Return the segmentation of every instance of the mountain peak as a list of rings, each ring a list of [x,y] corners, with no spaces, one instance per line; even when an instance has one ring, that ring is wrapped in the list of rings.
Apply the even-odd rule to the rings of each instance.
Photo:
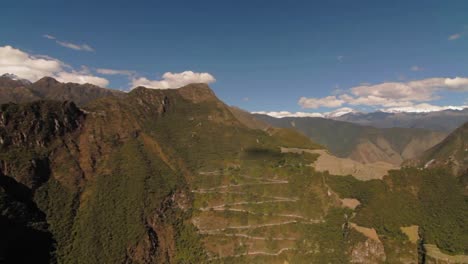
[[[8,79],[14,81],[16,81],[22,84],[23,85],[27,85],[32,83],[29,80],[21,78],[18,76],[14,74],[8,73],[6,73],[2,75],[1,74],[0,78]]]
[[[150,97],[155,94],[163,94],[175,91],[177,93],[187,100],[191,101],[195,103],[198,103],[206,101],[219,101],[215,94],[207,84],[203,83],[193,83],[176,89],[158,89],[148,88],[143,86],[139,86],[131,90],[130,94],[133,94],[139,96]]]
[[[46,76],[33,83],[35,84],[48,85],[46,86],[56,85],[56,84],[60,83],[60,82],[53,78],[48,76]]]
[[[185,98],[196,103],[204,101],[218,100],[215,94],[211,89],[206,83],[193,83],[182,87],[178,89],[179,94],[181,95]]]

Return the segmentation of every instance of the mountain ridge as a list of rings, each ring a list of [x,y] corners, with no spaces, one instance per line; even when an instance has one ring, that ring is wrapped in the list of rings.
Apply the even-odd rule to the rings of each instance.
[[[422,129],[400,128],[376,128],[342,121],[313,117],[293,117],[275,118],[264,115],[254,115],[256,118],[266,122],[273,126],[290,128],[298,130],[316,142],[325,146],[335,155],[342,158],[350,158],[359,162],[368,163],[383,161],[396,165],[400,165],[404,160],[413,158],[418,154],[438,143],[445,138],[446,133],[440,132],[436,132]]]

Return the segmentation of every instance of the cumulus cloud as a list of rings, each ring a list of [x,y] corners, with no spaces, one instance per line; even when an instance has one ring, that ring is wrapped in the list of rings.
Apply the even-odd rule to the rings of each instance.
[[[131,76],[137,73],[133,72],[135,71],[123,70],[109,69],[103,68],[99,68],[95,70],[100,74],[109,75],[122,75]]]
[[[377,84],[372,84],[364,83],[346,90],[342,90],[340,94],[333,95],[320,98],[311,98],[301,97],[297,103],[304,108],[316,109],[321,107],[328,108],[335,108],[345,106],[370,106],[375,108],[380,107],[382,111],[421,112],[425,112],[438,111],[446,109],[462,109],[466,106],[438,106],[427,103],[440,99],[440,94],[442,91],[457,92],[468,92],[468,78],[464,77],[455,77],[453,78],[433,78],[404,82],[388,82]],[[331,115],[329,113],[324,113],[325,118]]]
[[[96,85],[105,87],[109,84],[108,80],[104,78],[93,76],[86,67],[83,67],[79,70],[75,70],[59,60],[46,56],[32,55],[10,46],[0,47],[0,73],[11,73],[28,80],[35,81],[45,76],[53,77],[62,82],[91,83]]]
[[[447,78],[444,80],[444,84],[451,90],[468,91],[468,78],[454,77],[456,78]]]
[[[192,83],[207,83],[207,84],[215,82],[216,80],[211,74],[207,73],[198,73],[191,71],[183,71],[185,72],[177,73],[167,72],[162,75],[162,79],[158,80],[151,80],[144,77],[135,78],[131,80],[132,87],[143,86],[149,88],[159,89],[163,89],[178,88],[186,85]]]
[[[311,98],[301,97],[299,100],[299,105],[300,105],[304,108],[310,108],[314,109],[322,107],[333,108],[342,106],[345,102],[345,101],[341,99],[336,96],[326,96],[328,97],[318,98]]]
[[[60,40],[58,39],[54,36],[48,34],[44,34],[43,37],[50,40],[54,40],[56,43],[57,44],[63,47],[75,50],[80,51],[94,52],[95,51],[90,45],[86,44],[77,44],[65,41]]]
[[[468,78],[462,77],[457,77],[453,78],[431,78],[406,82],[389,82],[372,85],[373,84],[364,84],[351,88],[342,94],[337,96],[329,96],[321,98],[311,98],[301,97],[298,103],[304,108],[310,108],[314,109],[322,107],[332,108],[344,106],[345,104],[352,105],[380,106],[389,108],[400,107],[410,107],[416,104],[440,99],[439,92],[444,91],[453,91],[464,92],[468,91]]]

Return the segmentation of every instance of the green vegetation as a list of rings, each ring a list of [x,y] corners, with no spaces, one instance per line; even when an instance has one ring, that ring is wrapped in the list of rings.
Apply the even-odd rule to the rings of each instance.
[[[413,168],[406,168],[401,170],[391,172],[389,176],[384,177],[383,181],[377,180],[362,182],[350,177],[343,177],[331,176],[327,177],[327,183],[343,197],[357,198],[362,204],[357,210],[357,215],[354,221],[359,225],[376,228],[379,234],[397,239],[406,239],[405,235],[401,233],[400,226],[419,225],[424,233],[424,239],[426,243],[435,244],[446,252],[467,254],[468,239],[466,235],[468,231],[468,201],[463,194],[463,188],[449,170],[443,169],[421,170]]]
[[[237,120],[230,110],[206,88],[196,86],[175,90],[153,90],[138,88],[124,96],[99,99],[86,106],[86,116],[70,104],[41,102],[36,105],[12,105],[4,109],[14,125],[0,128],[0,136],[10,141],[0,149],[0,230],[8,239],[0,239],[0,261],[11,258],[10,251],[17,257],[23,244],[41,262],[72,263],[246,263],[271,263],[275,261],[295,263],[347,263],[350,259],[350,250],[366,239],[348,225],[351,220],[362,226],[375,227],[387,247],[394,249],[388,259],[397,259],[400,245],[405,247],[406,239],[400,230],[400,226],[419,225],[424,234],[423,239],[449,252],[466,252],[467,205],[462,186],[465,181],[452,177],[447,171],[407,169],[393,172],[383,180],[362,182],[349,177],[337,177],[315,171],[310,165],[318,155],[307,153],[282,153],[281,147],[314,149],[320,147],[305,136],[289,129],[250,129]],[[354,211],[342,208],[333,190],[342,197],[357,198],[362,204]],[[42,244],[35,252],[31,246],[38,239]],[[8,245],[14,245],[15,250],[9,250]],[[400,138],[392,139],[396,145]]]

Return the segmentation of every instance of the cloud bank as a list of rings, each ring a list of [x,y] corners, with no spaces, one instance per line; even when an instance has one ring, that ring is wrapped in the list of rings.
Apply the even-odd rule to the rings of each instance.
[[[254,114],[259,114],[268,115],[276,118],[293,117],[316,117],[327,118],[338,117],[348,113],[355,112],[356,112],[354,109],[346,107],[342,108],[340,108],[330,112],[321,113],[305,112],[300,112],[278,111],[263,111],[251,112]]]
[[[59,60],[47,56],[33,55],[10,46],[0,47],[0,73],[11,73],[28,80],[35,81],[45,76],[49,76],[57,79],[58,81],[63,82],[90,83],[98,86],[105,87],[109,84],[108,80],[104,78],[92,75],[86,67],[76,70]]]
[[[443,91],[456,92],[468,92],[468,78],[464,77],[456,77],[454,78],[431,78],[406,82],[388,82],[377,84],[365,84],[353,87],[344,91],[338,95],[333,95],[320,98],[311,98],[301,97],[298,102],[301,107],[311,109],[316,109],[321,107],[332,108],[341,107],[345,105],[356,106],[365,106],[380,107],[383,109],[411,109],[417,106],[417,110],[426,107],[429,109],[437,109],[429,106],[428,102],[440,99],[439,93]]]

